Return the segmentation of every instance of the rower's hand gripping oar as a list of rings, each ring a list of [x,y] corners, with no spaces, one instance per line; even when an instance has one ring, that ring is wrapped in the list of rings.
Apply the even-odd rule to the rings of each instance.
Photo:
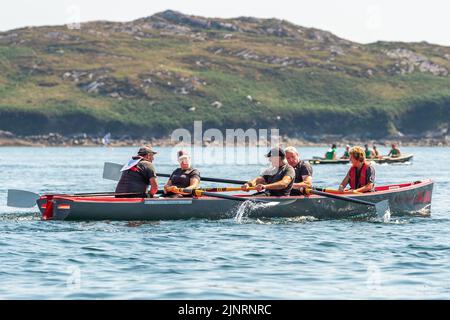
[[[389,204],[388,200],[384,200],[376,203],[370,202],[363,200],[358,199],[344,196],[339,196],[339,195],[321,191],[313,189],[308,188],[307,190],[306,188],[306,193],[314,194],[336,199],[349,202],[361,204],[375,207],[376,211],[378,217],[383,218],[385,214],[389,211]]]
[[[106,179],[110,180],[117,181],[120,179],[121,175],[121,170],[123,166],[119,164],[110,162],[105,162],[104,165],[103,174],[103,178]],[[212,182],[225,183],[242,185],[246,183],[248,181],[235,180],[229,179],[213,178],[205,177],[201,177],[202,182],[203,181],[208,181]],[[156,175],[163,177],[169,177],[172,175],[163,173],[159,173]]]

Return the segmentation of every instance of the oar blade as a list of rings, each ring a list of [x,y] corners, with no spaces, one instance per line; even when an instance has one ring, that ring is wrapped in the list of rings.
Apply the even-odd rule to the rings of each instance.
[[[377,217],[384,219],[385,221],[390,219],[390,211],[389,202],[388,200],[385,200],[378,202],[375,204],[376,214],[377,212]]]
[[[120,179],[121,175],[121,171],[122,165],[115,163],[110,162],[106,162],[104,163],[103,174],[103,179],[114,180],[112,181],[117,181]]]
[[[14,189],[10,189],[8,190],[7,199],[7,206],[13,207],[24,208],[30,208],[35,206],[36,204],[36,200],[40,198],[40,195],[32,192],[28,191]]]

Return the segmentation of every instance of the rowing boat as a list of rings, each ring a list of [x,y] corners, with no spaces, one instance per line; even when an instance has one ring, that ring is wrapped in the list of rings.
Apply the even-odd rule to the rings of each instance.
[[[381,164],[385,163],[389,164],[402,163],[409,162],[413,159],[413,154],[405,154],[405,155],[398,157],[383,157],[379,159],[368,159],[371,161]],[[320,157],[313,157],[313,159],[309,159],[305,161],[307,161],[311,164],[317,165],[318,164],[349,164],[349,159],[340,159],[330,160]]]
[[[43,195],[36,201],[44,219],[65,220],[166,220],[200,218],[207,219],[214,219],[229,218],[234,216],[242,203],[235,201],[210,197],[188,198],[116,198],[112,196],[85,197],[65,195]],[[276,205],[266,204],[261,204],[250,206],[246,213],[250,217],[286,217],[311,216],[320,219],[333,219],[348,218],[373,213],[373,207],[363,205],[316,195],[285,197],[251,197],[255,199],[273,200]],[[430,213],[433,184],[432,180],[425,180],[409,183],[381,186],[377,187],[375,192],[360,194],[343,195],[351,198],[375,202],[389,200],[391,215],[414,214],[429,215]],[[250,197],[247,193],[238,197]]]

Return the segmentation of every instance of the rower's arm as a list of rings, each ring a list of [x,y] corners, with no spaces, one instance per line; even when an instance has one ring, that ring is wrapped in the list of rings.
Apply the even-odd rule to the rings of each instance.
[[[164,187],[164,193],[166,193],[170,190],[167,190],[172,186],[172,182],[170,178],[169,178]]]
[[[353,190],[356,192],[362,193],[367,192],[369,192],[373,190],[374,184],[372,183],[368,183],[368,184],[360,188]]]
[[[153,197],[156,193],[158,190],[158,185],[156,177],[152,177],[150,180],[151,190],[150,188],[149,194]]]
[[[291,177],[286,175],[286,176],[283,177],[283,179],[277,182],[269,184],[264,185],[264,188],[267,190],[282,190],[287,188],[292,181],[292,179]]]
[[[190,185],[186,188],[184,189],[195,189],[199,186],[200,180],[197,178],[191,178],[190,181]]]
[[[350,179],[348,173],[341,183],[339,187],[339,190],[343,191],[348,184]]]
[[[309,189],[312,185],[312,177],[310,176],[305,177],[307,178],[303,177],[303,182],[298,183],[294,183],[293,186],[294,189],[298,189],[304,187],[302,188],[309,187]]]
[[[251,180],[244,184],[241,188],[245,191],[249,191],[249,187],[254,187],[259,184],[265,184],[266,182],[264,178],[260,176]]]
[[[247,184],[251,187],[253,187],[257,185],[258,184],[262,184],[266,183],[265,179],[263,177],[259,176],[260,177],[257,177],[247,182]]]

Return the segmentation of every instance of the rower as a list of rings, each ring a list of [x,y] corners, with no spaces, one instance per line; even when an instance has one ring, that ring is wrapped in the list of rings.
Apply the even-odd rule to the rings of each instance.
[[[370,163],[366,161],[365,156],[364,150],[360,147],[353,147],[350,151],[350,161],[352,165],[339,187],[339,191],[344,191],[345,187],[350,183],[350,189],[355,192],[369,192],[374,191],[375,179],[375,169]]]
[[[290,193],[291,196],[298,196],[303,194],[305,188],[311,188],[312,184],[312,177],[313,171],[311,166],[309,162],[306,162],[300,159],[299,153],[295,147],[289,145],[285,150],[286,159],[289,165],[293,167],[295,171],[295,176],[294,183],[292,189]]]
[[[368,144],[365,144],[365,158],[368,159],[372,159],[374,155],[372,149],[371,151]]]
[[[349,151],[351,147],[349,146],[351,145],[346,145],[346,148],[343,155],[342,155],[340,159],[349,159],[350,157]]]
[[[116,197],[153,197],[158,189],[156,171],[152,163],[154,159],[154,155],[158,153],[147,146],[142,146],[135,157],[134,155],[127,164],[123,166],[121,170],[122,174],[115,190],[116,193],[136,193],[140,195],[135,195],[119,195]],[[147,194],[147,191],[149,184],[151,188]]]
[[[336,154],[337,148],[336,144],[332,144],[331,148],[326,152],[325,157],[326,160],[336,160]]]
[[[197,188],[201,180],[200,176],[200,172],[196,169],[192,167],[191,163],[191,159],[187,151],[179,150],[177,154],[180,167],[173,171],[164,187],[164,197],[176,197],[191,196],[191,193],[176,193],[172,192],[173,188],[174,187],[193,190]]]
[[[397,147],[396,144],[393,143],[391,146],[391,149],[388,155],[387,155],[388,157],[397,158],[401,156],[401,152],[400,151]]]
[[[373,145],[373,155],[375,159],[381,159],[382,157],[376,146],[377,145]]]
[[[261,175],[244,184],[241,189],[248,192],[250,187],[256,187],[257,192],[264,192],[271,196],[289,196],[295,179],[295,169],[287,163],[285,152],[280,148],[272,148],[266,156],[268,157],[273,167],[265,170]]]

